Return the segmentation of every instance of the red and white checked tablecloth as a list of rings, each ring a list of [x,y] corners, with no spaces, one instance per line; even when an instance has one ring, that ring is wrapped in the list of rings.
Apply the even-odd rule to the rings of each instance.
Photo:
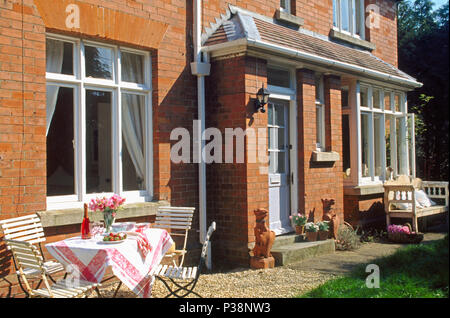
[[[62,241],[51,243],[45,245],[50,254],[54,257],[66,267],[70,265],[78,270],[80,274],[80,278],[89,281],[99,283],[102,279],[108,266],[111,266],[114,274],[118,278],[131,290],[140,297],[147,298],[151,296],[151,290],[154,278],[148,275],[152,268],[158,265],[166,252],[172,246],[173,241],[168,232],[162,229],[147,229],[142,232],[147,239],[151,249],[149,253],[143,254],[139,251],[137,238],[136,240],[131,234],[126,241],[115,244],[106,244],[102,243],[102,238],[94,238],[83,241],[80,237],[70,238]]]

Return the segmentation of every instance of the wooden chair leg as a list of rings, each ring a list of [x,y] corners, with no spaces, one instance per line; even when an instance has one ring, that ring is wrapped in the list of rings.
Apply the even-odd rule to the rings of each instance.
[[[416,216],[414,216],[413,219],[413,225],[412,223],[413,230],[414,232],[418,232],[418,221]]]

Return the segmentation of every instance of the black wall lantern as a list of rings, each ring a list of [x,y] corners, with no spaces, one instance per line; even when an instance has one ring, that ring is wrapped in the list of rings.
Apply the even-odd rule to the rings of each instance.
[[[269,91],[264,87],[264,83],[262,87],[262,88],[259,89],[256,96],[257,97],[255,100],[255,112],[258,112],[259,109],[261,109],[261,113],[265,113],[265,109],[264,106],[268,103],[269,97],[270,96]]]

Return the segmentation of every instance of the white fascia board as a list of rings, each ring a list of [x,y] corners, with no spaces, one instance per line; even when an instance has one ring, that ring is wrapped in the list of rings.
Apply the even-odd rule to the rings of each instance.
[[[285,47],[259,40],[242,38],[238,40],[213,45],[201,48],[206,52],[215,52],[225,50],[231,52],[233,47],[239,47],[239,51],[242,51],[242,48],[246,46],[253,47],[283,55],[286,55],[304,62],[315,63],[338,69],[338,70],[354,72],[362,74],[380,80],[394,83],[401,86],[411,89],[423,87],[423,84],[412,79],[408,79],[365,68],[347,63],[338,61],[308,53]]]

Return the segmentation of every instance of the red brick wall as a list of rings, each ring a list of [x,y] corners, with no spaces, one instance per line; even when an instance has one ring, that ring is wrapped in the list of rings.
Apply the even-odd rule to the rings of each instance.
[[[366,6],[373,4],[380,8],[379,21],[379,27],[374,27],[370,29],[366,29],[366,38],[368,40],[376,45],[376,49],[372,53],[376,56],[397,67],[398,65],[398,55],[397,16],[395,1],[391,0],[366,0]]]
[[[305,213],[316,222],[322,220],[323,212],[323,205],[321,200],[336,200],[333,207],[339,218],[343,219],[343,185],[342,162],[342,141],[341,118],[340,79],[336,77],[325,77],[324,81],[325,101],[325,110],[326,150],[337,152],[341,159],[335,162],[312,162],[312,155],[316,148],[316,116],[315,93],[315,79],[313,71],[303,69],[297,71],[298,117],[299,155],[299,209],[301,213]]]
[[[260,167],[267,167],[267,164],[255,163],[250,163],[248,159],[248,149],[256,149],[257,145],[250,143],[249,139],[245,137],[246,153],[244,163],[214,163],[207,166],[207,177],[208,222],[215,220],[218,225],[215,235],[213,258],[219,260],[221,264],[228,263],[238,266],[249,266],[248,244],[255,241],[254,232],[255,220],[254,211],[259,208],[268,209],[268,175],[260,173]],[[253,113],[253,99],[257,90],[264,84],[266,85],[266,61],[251,57],[242,56],[212,62],[211,75],[207,81],[207,127],[217,127],[221,132],[225,143],[225,128],[240,128],[245,131],[248,127],[256,130],[260,128],[267,129],[267,113]],[[236,162],[236,142],[234,148],[234,162]],[[222,152],[225,157],[225,145]]]
[[[46,149],[45,124],[46,120],[45,91],[45,25],[33,0],[0,0],[0,219],[46,210]],[[102,7],[138,18],[149,19],[169,25],[158,48],[144,47],[130,38],[117,43],[143,48],[152,52],[153,75],[154,145],[154,189],[155,199],[169,200],[173,205],[192,206],[198,207],[198,169],[196,164],[175,165],[170,162],[170,132],[177,127],[184,127],[192,131],[192,122],[197,116],[196,78],[191,75],[189,64],[192,60],[192,1],[174,0],[117,0],[113,1],[95,0],[80,0],[81,3]],[[229,213],[235,213],[234,217],[225,215],[226,206],[211,212],[228,225],[238,227],[246,235],[236,232],[217,235],[234,235],[233,242],[253,242],[253,209],[268,206],[266,191],[267,178],[259,175],[259,165],[247,164],[245,169],[224,167],[225,174],[212,177],[227,191],[226,202],[234,202],[234,195],[241,195],[245,189],[248,200]],[[320,197],[314,197],[313,192],[325,193],[327,197],[339,196],[340,186],[325,188],[325,182],[335,182],[334,174],[338,169],[339,162],[332,167],[310,167],[308,162],[311,150],[308,146],[300,158],[303,164],[303,180],[318,179],[320,183],[310,181],[304,187],[300,181],[300,200],[307,209],[321,210]],[[252,58],[238,58],[246,67],[240,70],[245,82],[238,87],[235,82],[231,88],[242,87],[234,96],[220,92],[221,103],[237,108],[251,105],[250,99],[264,80],[264,62],[258,61],[258,85],[254,81]],[[332,24],[331,0],[319,0],[315,1],[299,0],[296,4],[296,14],[305,19],[305,28],[323,34],[328,34]],[[280,4],[278,0],[229,1],[221,0],[203,1],[203,22],[206,27],[227,10],[228,3],[271,17]],[[370,38],[377,46],[375,54],[390,63],[396,64],[396,23],[391,11],[382,9],[382,28],[370,32]],[[253,120],[245,115],[237,121],[230,117],[233,127],[257,127],[266,125],[266,115],[258,113]],[[223,107],[216,110],[218,118],[225,119],[229,116]],[[306,125],[314,118],[315,112],[304,119]],[[213,187],[208,187],[209,196],[215,198]],[[243,252],[237,256],[241,262],[247,255]],[[385,0],[379,4],[392,4],[394,0]],[[331,118],[332,131],[338,128]],[[336,201],[336,209],[342,207],[342,202]],[[247,180],[245,186],[238,186],[243,179]],[[314,134],[314,127],[305,127],[310,131]],[[68,35],[83,37],[77,32]],[[331,140],[339,135],[331,133]],[[337,142],[331,147],[340,148]],[[307,97],[309,88],[304,87]],[[309,96],[305,103],[311,103]],[[214,80],[214,75],[206,81]],[[214,204],[208,199],[208,205]]]
[[[45,81],[45,29],[31,1],[25,1],[23,5],[21,1],[1,1],[0,6],[0,218],[9,218],[17,215],[45,209],[46,189],[45,154],[46,142],[45,134],[46,130]]]

